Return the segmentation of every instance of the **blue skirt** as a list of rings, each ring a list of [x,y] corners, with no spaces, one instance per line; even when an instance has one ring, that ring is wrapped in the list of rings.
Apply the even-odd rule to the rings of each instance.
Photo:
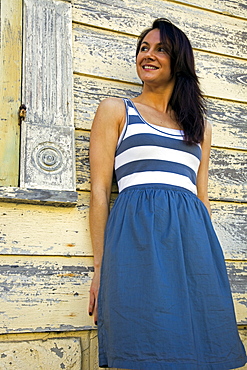
[[[110,367],[139,370],[226,370],[243,366],[246,361],[246,355],[238,333],[229,283],[222,251],[206,208],[202,202],[191,192],[177,186],[155,185],[133,186],[122,191],[116,200],[109,217],[105,234],[105,247],[102,265],[99,298],[98,334],[99,344],[99,367]]]

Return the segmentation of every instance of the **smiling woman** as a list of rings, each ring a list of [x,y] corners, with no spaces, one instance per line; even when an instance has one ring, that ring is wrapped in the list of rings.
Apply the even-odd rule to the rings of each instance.
[[[160,38],[160,32],[158,29],[154,29],[147,34],[143,40],[140,46],[140,50],[137,56],[136,62],[138,75],[142,81],[156,80],[158,85],[163,87],[169,88],[173,90],[175,81],[174,77],[171,72],[171,62],[169,54],[166,52],[166,48],[162,44]],[[157,80],[158,76],[161,78]]]
[[[204,103],[195,71],[193,54],[190,42],[182,31],[165,19],[157,19],[151,27],[142,33],[137,46],[136,70],[143,83],[142,93],[134,99],[109,98],[101,102],[93,122],[90,147],[91,185],[90,220],[91,238],[94,252],[94,275],[90,291],[89,315],[93,315],[98,326],[100,367],[110,367],[140,370],[225,370],[242,366],[246,363],[246,355],[238,335],[230,289],[221,248],[210,219],[210,207],[207,192],[208,172],[211,138],[211,126],[205,122]],[[119,195],[110,213],[109,208],[113,169],[118,183]]]

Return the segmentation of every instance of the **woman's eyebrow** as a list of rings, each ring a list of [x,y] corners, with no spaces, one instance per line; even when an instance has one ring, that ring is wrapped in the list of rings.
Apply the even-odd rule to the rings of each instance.
[[[144,44],[149,45],[149,43],[145,41],[144,40],[141,44],[141,45]],[[159,45],[157,46],[164,45],[164,43],[160,42],[156,44]]]

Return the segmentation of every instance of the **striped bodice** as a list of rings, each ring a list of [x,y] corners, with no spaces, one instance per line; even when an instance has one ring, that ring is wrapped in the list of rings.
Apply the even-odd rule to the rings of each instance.
[[[123,130],[118,142],[115,158],[115,171],[119,189],[119,192],[128,187],[136,185],[147,184],[165,184],[178,186],[187,189],[196,194],[196,179],[201,157],[201,148],[199,144],[188,145],[183,139],[183,132],[178,130],[167,128],[161,126],[150,124],[144,120],[131,100],[124,99],[126,107],[126,122]]]

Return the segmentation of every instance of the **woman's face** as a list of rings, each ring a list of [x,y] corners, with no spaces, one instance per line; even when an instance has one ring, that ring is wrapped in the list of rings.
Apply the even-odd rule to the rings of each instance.
[[[157,29],[153,29],[145,36],[141,43],[139,52],[137,56],[136,63],[137,72],[140,79],[145,83],[150,84],[150,83],[162,86],[166,86],[172,82],[173,84],[173,79],[171,75],[171,69],[170,56],[166,53],[167,46],[161,44],[160,35],[160,31]]]

